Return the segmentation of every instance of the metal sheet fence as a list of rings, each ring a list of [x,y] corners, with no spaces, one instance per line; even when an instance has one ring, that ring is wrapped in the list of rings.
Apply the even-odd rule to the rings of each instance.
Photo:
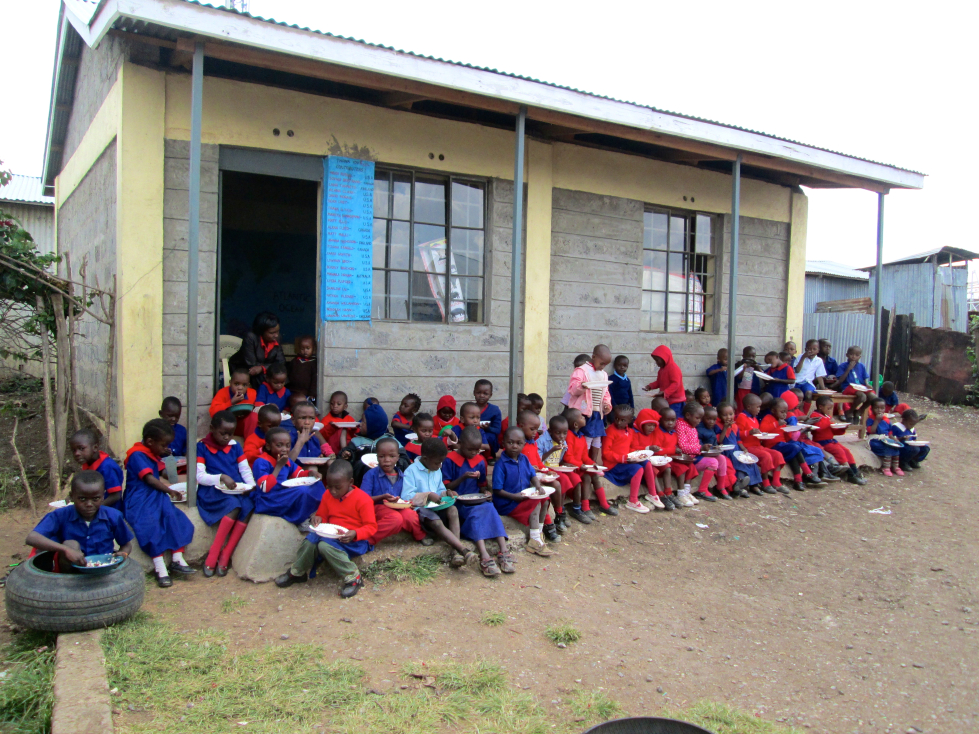
[[[867,368],[869,372],[873,356],[873,342],[874,315],[846,312],[842,313],[805,313],[803,333],[805,340],[814,339],[828,339],[833,345],[833,357],[840,362],[845,361],[845,353],[849,346],[860,346],[863,351],[862,362]],[[800,343],[799,350],[804,347]]]

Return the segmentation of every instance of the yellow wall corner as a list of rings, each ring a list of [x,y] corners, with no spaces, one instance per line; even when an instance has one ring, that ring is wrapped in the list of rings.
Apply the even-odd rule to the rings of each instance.
[[[526,263],[524,295],[525,299],[523,340],[523,393],[537,392],[542,395],[547,395],[550,300],[551,229],[552,219],[553,149],[551,145],[530,140],[527,146],[527,179],[528,183]]]
[[[786,310],[786,339],[801,343],[803,336],[804,302],[805,288],[808,198],[803,192],[794,193],[791,198],[791,215],[788,264]]]

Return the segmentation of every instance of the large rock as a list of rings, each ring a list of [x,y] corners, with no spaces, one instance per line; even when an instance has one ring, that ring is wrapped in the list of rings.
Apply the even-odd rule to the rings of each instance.
[[[194,564],[201,563],[205,558],[215,536],[215,531],[201,519],[197,509],[188,507],[184,502],[174,505],[189,518],[194,526],[194,537],[190,544],[185,548],[184,556],[188,563]],[[153,571],[153,561],[139,548],[138,539],[134,543],[130,557],[140,565],[147,574]],[[165,562],[169,565],[171,558],[171,553],[167,551],[164,555]]]
[[[967,395],[967,385],[973,384],[972,365],[969,360],[967,350],[975,346],[971,335],[945,329],[914,327],[912,331],[907,392],[928,397],[940,403],[962,403]]]
[[[295,558],[300,544],[304,537],[294,525],[281,518],[262,514],[253,514],[243,535],[232,557],[232,566],[238,577],[258,583],[269,581],[287,570]]]

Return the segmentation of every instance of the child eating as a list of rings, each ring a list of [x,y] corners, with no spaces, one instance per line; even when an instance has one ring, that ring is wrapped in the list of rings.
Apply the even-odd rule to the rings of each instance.
[[[229,386],[218,391],[212,400],[209,410],[211,416],[223,410],[227,410],[241,403],[245,403],[254,405],[257,399],[257,391],[250,387],[250,378],[248,369],[242,366],[234,369],[231,373]]]
[[[518,427],[523,433],[525,442],[522,451],[534,469],[538,472],[544,472],[543,462],[538,451],[536,442],[539,431],[540,419],[532,410],[527,410],[517,415]],[[560,535],[566,531],[565,519],[557,514],[554,523],[546,523],[543,528],[543,534],[545,539],[550,542],[561,542]],[[553,475],[539,481],[549,484],[560,484],[560,480]],[[560,502],[561,514],[563,514],[563,502]],[[555,501],[552,493],[551,502]]]
[[[272,428],[267,432],[265,450],[255,461],[252,468],[257,487],[253,500],[256,513],[280,517],[297,526],[307,521],[323,497],[324,487],[320,482],[306,486],[286,487],[281,484],[288,479],[310,476],[319,479],[320,475],[314,470],[302,470],[289,456],[291,444],[289,433],[282,427]]]
[[[460,423],[452,429],[458,439],[465,428],[473,427],[479,430],[482,440],[481,454],[489,461],[493,456],[490,446],[490,437],[481,426],[481,413],[478,405],[473,402],[466,402],[460,407],[459,414]]]
[[[761,421],[760,428],[763,433],[776,434],[776,438],[764,440],[762,446],[779,452],[793,473],[793,488],[798,491],[804,491],[803,481],[812,487],[821,488],[826,486],[811,470],[805,459],[805,446],[798,441],[800,432],[787,432],[782,429],[796,424],[796,419],[788,416],[788,403],[782,399],[773,400],[770,414]]]
[[[767,391],[776,399],[795,385],[796,377],[794,370],[786,361],[788,354],[784,352],[779,353],[773,351],[766,354],[765,361],[769,366],[765,372],[769,377]]]
[[[480,420],[485,432],[490,449],[490,453],[495,456],[499,449],[499,443],[502,426],[502,414],[499,408],[489,402],[493,394],[493,383],[486,379],[479,379],[474,386],[474,400],[480,410]]]
[[[633,431],[630,427],[634,418],[633,410],[628,405],[620,405],[613,409],[613,420],[608,427],[606,436],[602,446],[602,462],[605,467],[604,474],[609,481],[619,486],[629,485],[629,498],[625,505],[627,509],[642,514],[649,513],[649,508],[639,502],[639,491],[644,481],[649,496],[653,501],[657,496],[656,473],[648,460],[637,461],[629,457],[633,444]]]
[[[529,498],[522,494],[522,490],[533,487],[539,495],[543,493],[534,468],[523,452],[525,442],[524,431],[515,426],[508,429],[503,437],[503,452],[495,465],[492,478],[493,498],[492,502],[500,515],[507,515],[530,528],[530,539],[525,547],[528,552],[545,557],[553,555],[542,540],[541,525],[549,521],[547,511],[548,505],[547,498]]]
[[[288,379],[286,366],[282,363],[276,362],[269,366],[266,371],[264,380],[256,392],[256,404],[275,404],[281,411],[286,408],[291,391],[285,386]]]
[[[570,378],[568,389],[561,402],[569,407],[579,410],[587,420],[583,431],[593,464],[601,463],[601,453],[602,439],[606,434],[603,416],[612,410],[611,398],[608,389],[604,390],[601,400],[601,410],[594,410],[590,388],[583,387],[585,383],[607,381],[608,377],[604,370],[611,360],[611,354],[607,345],[599,344],[594,347],[591,359],[576,367]]]
[[[751,394],[744,397],[744,410],[737,416],[737,424],[741,433],[741,441],[750,453],[759,459],[758,465],[763,477],[762,486],[762,491],[771,494],[778,492],[789,494],[788,490],[781,485],[781,468],[786,462],[779,452],[762,446],[758,434],[762,433],[758,419],[758,415],[761,409],[762,401],[759,396]]]
[[[848,416],[852,423],[858,422],[860,409],[869,398],[876,397],[874,393],[861,391],[854,388],[855,385],[867,388],[869,381],[869,374],[866,368],[860,361],[862,354],[862,349],[857,346],[850,346],[846,353],[847,362],[839,365],[837,369],[837,380],[836,389],[846,395],[852,395],[854,399],[848,409]]]
[[[416,394],[410,393],[402,399],[398,410],[394,415],[391,422],[392,433],[402,446],[406,445],[408,441],[406,434],[412,430],[412,424],[414,416],[421,410],[421,398]]]
[[[821,395],[816,398],[816,414],[808,422],[815,427],[812,433],[812,440],[820,446],[842,465],[849,467],[848,477],[849,481],[861,486],[866,484],[866,480],[860,473],[854,461],[852,453],[838,442],[834,436],[845,434],[845,428],[832,429],[833,417],[833,401],[831,396]]]
[[[244,456],[251,465],[261,454],[265,447],[267,431],[280,425],[282,416],[277,406],[273,404],[265,404],[257,411],[257,425],[253,433],[245,439]]]
[[[697,429],[702,421],[705,410],[699,403],[691,402],[684,406],[683,415],[676,425],[677,444],[680,450],[684,453],[691,456],[698,456],[693,465],[694,470],[700,474],[701,480],[697,491],[692,493],[693,497],[713,503],[716,499],[709,489],[710,483],[716,475],[717,479],[717,494],[723,492],[728,482],[726,462],[713,457],[699,457],[701,450],[701,443]]]
[[[449,395],[444,395],[439,398],[437,405],[436,413],[434,417],[434,428],[436,435],[441,437],[445,429],[451,430],[452,427],[459,425],[459,420],[456,416],[456,410],[457,404],[455,399]]]
[[[92,429],[82,429],[73,434],[69,441],[69,449],[76,463],[80,464],[82,471],[94,471],[102,475],[105,493],[102,503],[105,507],[116,506],[117,510],[122,511],[122,491],[123,473],[121,468],[115,460],[106,453],[100,450],[99,440]]]
[[[568,423],[568,432],[565,440],[567,447],[560,459],[561,465],[574,468],[572,481],[576,478],[580,481],[581,501],[580,505],[573,505],[568,512],[570,517],[584,524],[591,524],[597,518],[590,507],[590,499],[594,496],[602,510],[610,515],[618,515],[618,510],[609,504],[604,488],[597,482],[597,477],[584,471],[583,466],[592,462],[588,454],[588,446],[582,431],[587,421],[577,409],[566,407],[562,413]]]
[[[415,438],[407,442],[404,446],[405,451],[411,461],[421,455],[421,445],[424,440],[433,437],[435,430],[435,425],[433,417],[429,414],[419,412],[414,415],[410,427],[415,434]],[[456,438],[453,433],[452,439],[454,443]]]
[[[172,396],[164,398],[161,408],[158,414],[160,418],[166,420],[171,426],[174,432],[174,438],[169,447],[171,455],[182,457],[186,456],[188,433],[186,428],[179,423],[182,411],[182,406],[181,402],[178,398]]]
[[[361,482],[361,488],[372,500],[378,527],[374,544],[401,531],[409,532],[415,540],[429,546],[435,543],[421,527],[419,515],[412,509],[404,509],[400,510],[388,507],[383,503],[399,501],[403,490],[404,473],[397,466],[400,456],[400,446],[394,437],[384,437],[377,441],[375,448],[378,465],[365,473]]]
[[[316,410],[310,403],[300,403],[293,408],[292,421],[298,433],[295,443],[289,457],[294,461],[300,458],[315,457],[334,457],[334,452],[329,442],[325,441],[319,433],[315,432],[314,427],[316,420]]]
[[[754,373],[758,366],[756,360],[756,349],[752,346],[743,347],[742,358],[735,365],[734,377],[736,378],[735,400],[739,411],[743,411],[744,399],[748,394],[760,394],[760,382]]]
[[[907,471],[920,468],[920,462],[925,460],[930,452],[930,446],[910,446],[908,442],[917,440],[915,427],[921,420],[916,411],[909,408],[902,413],[901,421],[894,423],[891,427],[891,435],[898,439],[903,444],[900,457],[901,463],[900,467],[903,471]]]
[[[887,417],[887,407],[885,401],[879,397],[870,400],[870,411],[866,420],[867,432],[870,450],[881,459],[881,471],[884,476],[891,477],[896,475],[904,477],[905,473],[900,465],[900,448],[888,445],[879,438],[889,436],[891,432],[891,425]]]
[[[336,391],[330,395],[329,404],[329,411],[323,418],[324,427],[320,431],[321,435],[329,444],[334,453],[339,453],[340,449],[346,446],[349,440],[359,432],[359,427],[339,429],[334,423],[353,423],[357,422],[347,410],[348,404],[348,397],[344,391]]]
[[[741,440],[741,434],[736,422],[736,416],[734,406],[724,401],[717,408],[718,415],[721,425],[716,428],[719,445],[733,447],[725,450],[725,456],[731,461],[734,468],[739,477],[738,482],[732,486],[731,492],[732,496],[748,498],[747,486],[755,495],[763,495],[761,488],[763,480],[762,474],[757,463],[748,463],[740,461],[735,452],[740,451],[753,456],[745,447]]]

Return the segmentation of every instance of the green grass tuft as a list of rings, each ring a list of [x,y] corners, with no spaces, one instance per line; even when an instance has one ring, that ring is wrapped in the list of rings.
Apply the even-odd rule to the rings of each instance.
[[[0,685],[0,730],[6,734],[45,734],[49,731],[53,704],[53,681],[55,662],[56,635],[51,633],[25,632],[15,636],[13,640],[0,654],[0,664],[5,674]]]
[[[589,722],[597,723],[620,717],[623,710],[620,704],[608,696],[602,691],[594,689],[588,690],[580,689],[573,694],[570,700],[571,709],[576,719],[583,719]]]
[[[557,644],[559,643],[570,644],[580,640],[582,635],[580,631],[572,625],[568,623],[561,623],[547,627],[545,633],[548,639]]]
[[[704,700],[684,709],[667,709],[662,715],[696,724],[717,734],[803,734],[801,729],[783,725],[760,718],[750,713],[736,709],[721,703]]]
[[[506,621],[506,614],[502,612],[493,612],[487,611],[482,615],[481,622],[486,625],[492,627],[502,626]]]
[[[226,614],[238,611],[249,603],[247,600],[234,594],[230,598],[223,600],[221,604],[221,611]]]
[[[363,577],[375,583],[383,583],[388,581],[409,582],[420,585],[431,582],[439,576],[444,569],[444,564],[440,556],[433,554],[426,554],[407,559],[387,559],[375,561],[369,564],[362,572]]]

